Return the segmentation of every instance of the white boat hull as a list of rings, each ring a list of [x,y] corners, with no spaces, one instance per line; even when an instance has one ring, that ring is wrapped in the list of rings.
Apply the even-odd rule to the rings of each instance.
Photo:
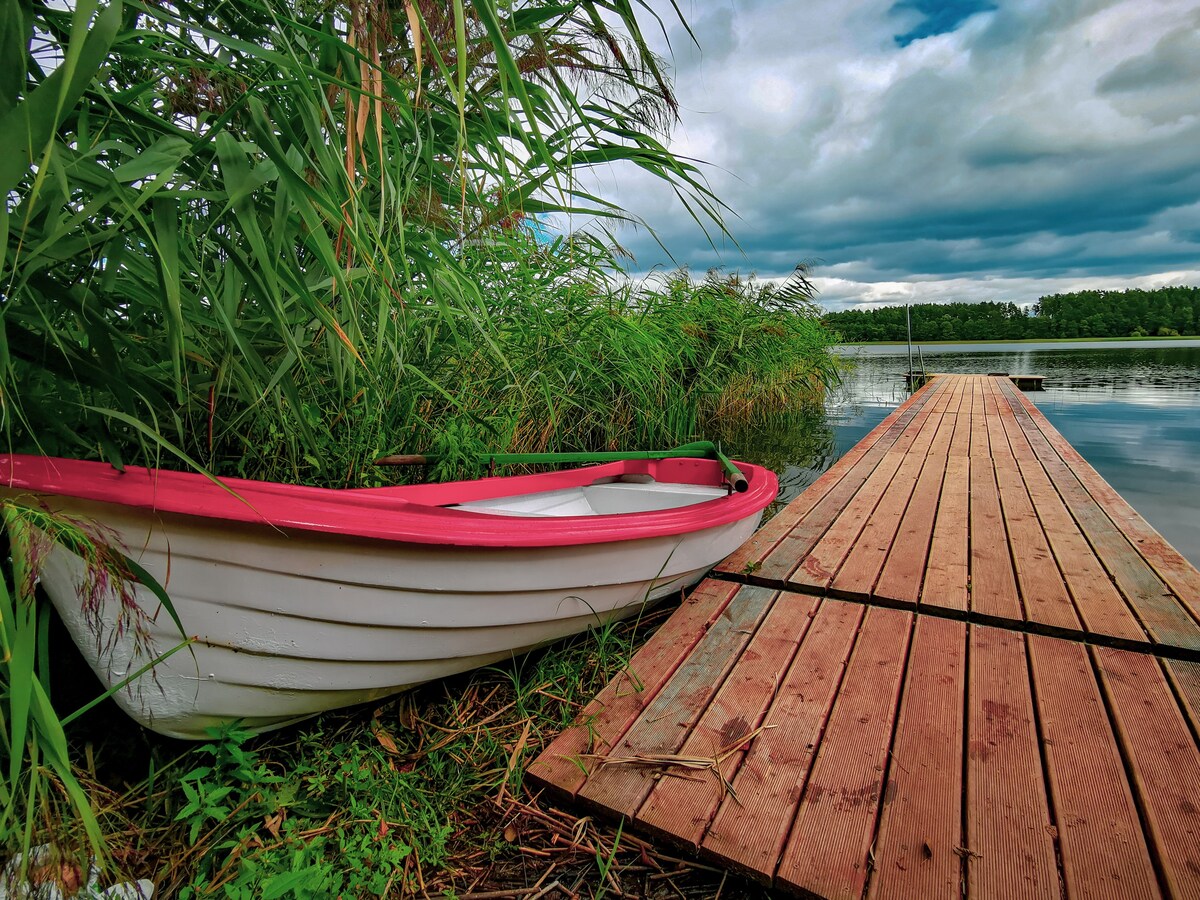
[[[292,531],[240,523],[224,523],[58,496],[54,508],[103,523],[119,537],[129,555],[164,586],[192,643],[114,693],[115,700],[134,719],[165,736],[206,738],[206,728],[238,718],[256,731],[273,728],[329,709],[377,699],[418,684],[502,660],[594,626],[637,613],[646,605],[688,586],[752,535],[760,515],[682,534],[585,545],[505,548],[469,548]],[[147,616],[150,657],[139,651],[130,632],[118,628],[119,603],[114,596],[90,623],[78,599],[85,575],[82,559],[58,546],[45,561],[41,582],[93,670],[109,688],[182,641],[178,629],[149,589],[134,585],[137,603]]]

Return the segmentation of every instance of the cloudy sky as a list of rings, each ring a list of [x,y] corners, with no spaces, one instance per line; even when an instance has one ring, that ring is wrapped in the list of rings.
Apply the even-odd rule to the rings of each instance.
[[[741,246],[712,246],[669,191],[647,176],[622,170],[603,175],[602,189],[649,223],[676,261],[699,273],[714,265],[768,277],[785,275],[801,260],[815,260],[822,303],[829,308],[886,302],[1003,299],[1028,304],[1044,294],[1080,288],[1200,284],[1200,0],[679,0],[701,46],[698,51],[677,24],[668,31],[682,120],[672,136],[673,149],[706,161],[708,183],[733,210],[727,221]],[[618,238],[636,254],[635,272],[673,264],[646,233],[627,229]]]

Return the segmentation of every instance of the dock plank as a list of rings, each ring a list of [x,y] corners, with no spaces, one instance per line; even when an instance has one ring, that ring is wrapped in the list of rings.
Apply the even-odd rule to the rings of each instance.
[[[1181,700],[1181,707],[1191,723],[1194,735],[1200,736],[1200,663],[1171,660],[1164,663],[1168,676],[1175,685]]]
[[[924,403],[929,401],[942,386],[924,386],[915,396],[912,406],[901,406],[886,417],[857,444],[847,452],[811,486],[774,517],[739,549],[716,567],[715,572],[737,575],[756,570],[765,558],[814,507],[848,475],[868,466],[872,467],[893,444]],[[853,496],[854,487],[848,494]]]
[[[1158,573],[1196,619],[1200,621],[1200,572],[1164,539],[1050,424],[1040,410],[1019,392],[1010,388],[1005,397],[1025,408],[1034,424],[1063,460],[1072,470],[1090,495],[1096,500],[1139,553]]]
[[[1050,428],[1049,423],[1036,422],[1032,411],[1021,402],[1024,397],[1009,398],[1016,417],[1024,429],[1035,454],[1092,548],[1145,628],[1158,642],[1191,649],[1200,649],[1200,625],[1180,603],[1154,570],[1141,556],[1046,438],[1044,429]]]
[[[773,724],[765,716],[778,688],[779,673],[787,670],[814,617],[820,599],[786,592],[776,599],[768,614],[679,751],[680,755],[717,758],[764,724]],[[659,777],[636,816],[648,832],[697,846],[725,794],[724,782],[714,774],[708,779]],[[737,753],[721,764],[722,779],[733,780],[743,756]]]
[[[936,394],[919,394],[920,401],[908,408],[908,414],[897,419],[891,430],[897,431],[890,445],[885,448],[880,441],[860,460],[859,464],[819,499],[810,510],[763,558],[752,578],[759,583],[777,583],[792,589],[809,590],[822,589],[844,557],[847,540],[853,540],[925,424],[929,414],[929,402]]]
[[[927,455],[938,431],[947,405],[948,392],[942,391],[922,412],[924,419],[920,425],[915,419],[910,427],[918,428],[918,432],[905,454],[898,469],[836,573],[824,586],[832,595],[859,598],[869,597],[896,540],[897,532],[906,518],[911,498],[927,460]],[[922,551],[927,550],[928,538],[927,534],[923,544],[918,545]]]
[[[967,844],[968,896],[986,897],[1059,898],[1059,886],[1048,805],[1030,688],[1024,635],[1007,630],[982,626],[971,626],[969,649],[967,804]]]
[[[666,625],[659,629],[635,654],[624,671],[612,680],[581,712],[575,725],[564,730],[529,767],[528,773],[542,785],[559,792],[574,795],[587,779],[579,763],[582,754],[606,752],[612,748],[673,673],[725,612],[740,587],[735,584],[708,579],[692,590]]]
[[[991,457],[995,459],[1013,458],[1013,451],[1009,444],[1007,435],[1000,417],[1000,406],[1008,404],[996,379],[990,378],[984,381],[985,401],[985,425],[987,430]]]
[[[950,458],[970,457],[971,424],[973,397],[973,385],[970,378],[958,379],[962,392],[958,414],[955,419],[955,426],[947,453]]]
[[[1031,405],[1000,378],[939,376],[849,454],[843,469],[803,493],[782,522],[742,549],[743,562],[704,582],[613,681],[528,769],[528,787],[552,790],[599,814],[788,893],[820,897],[889,898],[1096,897],[1200,896],[1200,652],[1192,642],[1199,574],[1155,537]],[[730,793],[714,773],[600,764],[596,756],[677,753],[707,758],[721,750]],[[826,572],[801,594],[788,592],[787,578],[816,554],[807,572]],[[759,725],[774,726],[733,748]]]
[[[915,605],[919,601],[922,582],[930,557],[930,549],[946,468],[946,457],[932,454],[931,449],[931,455],[927,456],[895,537],[887,551],[887,557],[873,591],[875,597]]]
[[[971,376],[971,385],[970,439],[969,456],[987,459],[991,456],[990,444],[986,421],[985,404],[985,390],[983,379],[977,376]]]
[[[988,461],[972,454],[970,481],[970,565],[969,586],[971,610],[985,616],[1021,621],[1025,618],[1018,594],[1013,558],[1010,552],[1005,517],[1001,505],[996,469]]]
[[[965,842],[962,830],[964,707],[966,676],[966,624],[921,616],[916,624],[900,714],[897,724],[876,847],[877,874],[870,879],[868,900],[959,900],[963,861],[959,851]]]
[[[949,450],[964,397],[964,385],[962,380],[954,380],[938,379],[935,383],[941,390],[940,396],[944,397],[944,409],[937,433],[932,442],[927,456],[945,457],[949,455]]]
[[[1031,635],[1028,643],[1066,887],[1068,896],[1121,900],[1159,897],[1157,878],[1122,762],[1087,650],[1079,643]]]
[[[1125,755],[1150,838],[1171,897],[1200,899],[1200,751],[1157,661],[1152,656],[1107,648],[1090,649],[1108,697],[1115,729]]]
[[[863,893],[894,723],[899,690],[904,670],[913,614],[896,610],[870,608],[864,619],[861,635],[847,668],[846,678],[830,716],[827,732],[822,739],[790,836],[779,863],[776,880],[781,886],[829,898],[857,898]]]
[[[921,605],[964,611],[968,610],[969,559],[970,459],[966,455],[947,457],[939,505],[937,511],[921,597]]]
[[[738,591],[737,598],[708,630],[691,655],[682,663],[630,728],[612,747],[613,755],[624,756],[626,751],[659,754],[673,754],[679,750],[691,728],[720,686],[774,601],[777,592],[766,588],[747,586]],[[598,764],[576,796],[590,804],[628,816],[635,812],[653,785],[653,770],[640,766]]]
[[[734,796],[725,797],[702,842],[706,854],[733,869],[770,883],[790,830],[827,718],[842,680],[866,608],[860,605],[836,600],[824,600],[779,688],[778,694],[765,720],[775,726],[753,742],[733,781]]]
[[[919,457],[919,471],[913,484],[908,484],[908,473],[893,483],[903,486],[903,491],[885,497],[856,551],[857,555],[848,559],[830,587],[831,592],[844,596],[872,596],[914,607],[918,601],[931,542],[935,515],[945,473],[945,460],[962,391],[956,386],[938,393],[933,414],[924,434],[914,444],[910,451]]]
[[[1076,609],[1077,614],[1087,633],[1112,636],[1133,641],[1148,641],[1149,637],[1116,587],[1057,493],[1038,460],[1021,459],[1018,466]]]
[[[751,566],[750,574],[758,581],[786,586],[788,578],[808,555],[872,476],[885,459],[896,461],[896,454],[888,454],[881,451],[873,457],[865,456],[858,467],[844,477],[819,498],[810,511],[756,563]]]
[[[997,459],[995,468],[1003,514],[1008,527],[1009,549],[1013,562],[1026,616],[1030,621],[1061,629],[1081,630],[1082,626],[1042,526],[1035,512],[1023,478],[1014,459]]]
[[[786,577],[786,584],[794,589],[823,592],[849,553],[858,543],[861,535],[875,509],[902,467],[911,458],[902,453],[888,452],[855,496],[848,503],[795,569]],[[769,571],[770,557],[764,565],[764,575]]]
[[[924,456],[905,455],[896,473],[843,560],[836,573],[824,586],[832,595],[863,598],[870,596],[878,576],[893,544],[925,460]]]

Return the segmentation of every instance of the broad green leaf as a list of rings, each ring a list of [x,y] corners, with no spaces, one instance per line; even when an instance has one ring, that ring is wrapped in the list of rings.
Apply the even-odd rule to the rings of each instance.
[[[131,160],[113,169],[112,174],[117,181],[126,184],[147,179],[173,175],[182,160],[192,152],[192,143],[178,135],[167,135],[160,138],[151,146],[142,151]]]
[[[30,94],[0,117],[0,196],[7,195],[19,183],[35,160],[43,154],[62,118],[69,113],[105,61],[120,26],[122,6],[120,0],[115,0],[102,10],[85,31],[81,21],[95,4],[84,2],[78,4],[70,49],[64,62],[42,81]]]
[[[0,0],[0,58],[6,61],[0,68],[0,115],[7,113],[17,102],[19,94],[25,85],[28,46],[32,35],[33,17],[28,15],[21,0]]]

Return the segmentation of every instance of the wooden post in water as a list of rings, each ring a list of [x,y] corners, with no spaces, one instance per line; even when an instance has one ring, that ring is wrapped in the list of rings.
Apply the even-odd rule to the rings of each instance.
[[[910,304],[906,302],[906,320],[908,347],[908,385],[912,390],[914,383],[914,377],[912,355],[911,321],[910,312]]]

